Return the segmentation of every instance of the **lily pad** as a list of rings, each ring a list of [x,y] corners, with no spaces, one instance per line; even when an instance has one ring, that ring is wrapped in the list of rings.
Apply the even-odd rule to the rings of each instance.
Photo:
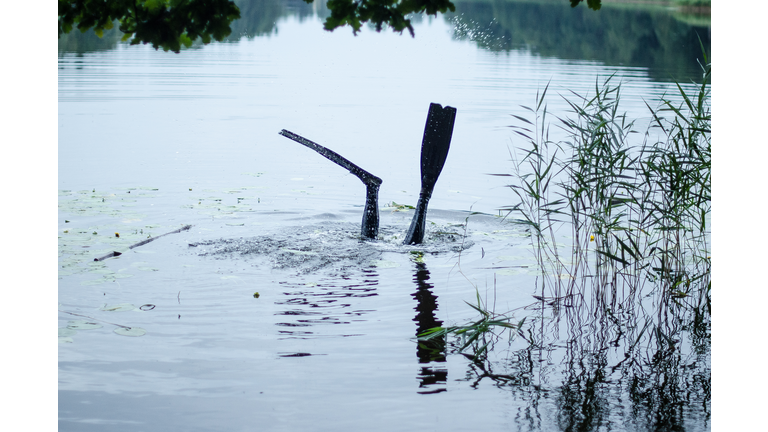
[[[115,333],[122,336],[137,337],[142,336],[146,334],[146,330],[138,327],[127,328],[125,327],[119,327],[114,330],[114,334]]]
[[[89,322],[82,320],[73,320],[68,323],[67,329],[76,330],[86,330],[102,328],[103,326],[97,323]],[[61,337],[61,330],[60,335]]]
[[[106,282],[106,280],[104,279],[97,279],[99,280],[94,280],[81,282],[81,285],[87,285],[85,286],[92,285],[97,285]]]
[[[98,274],[111,274],[115,273],[111,270],[107,268],[98,268],[96,269],[88,271],[91,273]]]
[[[67,343],[72,343],[74,342],[72,338],[70,337],[58,337],[58,341],[60,344]]]
[[[144,267],[137,267],[138,270],[145,271],[159,271],[159,269],[157,268],[142,266]]]
[[[136,307],[135,306],[131,304],[124,303],[122,304],[110,305],[106,305],[101,308],[100,310],[105,311],[114,311],[118,312],[123,311],[130,311],[135,309]]]
[[[60,338],[72,336],[76,334],[76,330],[68,328],[58,328],[58,337]]]
[[[495,272],[496,275],[514,276],[524,274],[527,273],[523,270],[518,269],[514,268],[507,268],[509,269],[500,270]]]

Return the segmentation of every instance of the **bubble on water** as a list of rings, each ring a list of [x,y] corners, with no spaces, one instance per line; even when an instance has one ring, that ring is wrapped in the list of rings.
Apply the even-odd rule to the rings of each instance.
[[[386,265],[381,259],[383,253],[390,252],[407,254],[415,249],[430,254],[456,252],[471,247],[474,243],[463,235],[463,231],[451,225],[433,225],[429,227],[424,243],[420,245],[403,245],[404,235],[402,227],[382,226],[379,231],[379,239],[374,241],[361,238],[359,224],[344,222],[323,221],[319,223],[285,229],[270,235],[265,235],[246,238],[211,240],[188,244],[201,256],[206,256],[217,259],[227,259],[238,258],[264,261],[274,269],[294,269],[302,273],[309,273],[324,269],[339,271],[347,269]]]

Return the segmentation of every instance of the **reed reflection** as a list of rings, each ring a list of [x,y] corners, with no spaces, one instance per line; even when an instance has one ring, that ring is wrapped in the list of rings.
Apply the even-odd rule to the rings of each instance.
[[[447,379],[448,371],[444,364],[446,360],[446,349],[445,338],[437,338],[427,341],[417,341],[417,358],[421,367],[417,377],[420,382],[418,394],[430,394],[443,392],[447,390],[445,386]],[[416,336],[431,328],[442,326],[443,322],[434,317],[438,306],[437,297],[431,290],[434,286],[429,282],[430,274],[425,263],[420,260],[424,255],[419,255],[414,259],[416,270],[413,279],[417,286],[417,290],[412,295],[417,301],[415,321],[417,325]]]
[[[539,301],[527,307],[529,325],[516,335],[516,348],[506,351],[498,347],[489,351],[487,356],[474,357],[464,354],[469,360],[465,378],[475,389],[483,380],[508,391],[517,399],[527,401],[513,415],[519,430],[534,431],[542,430],[545,422],[554,420],[559,430],[577,431],[616,430],[620,431],[647,428],[651,430],[705,430],[709,428],[711,408],[710,324],[697,309],[690,317],[682,308],[661,306],[647,308],[626,299],[610,299],[595,286],[595,295],[579,297],[568,301],[539,297]],[[548,405],[554,408],[554,418],[547,420]]]

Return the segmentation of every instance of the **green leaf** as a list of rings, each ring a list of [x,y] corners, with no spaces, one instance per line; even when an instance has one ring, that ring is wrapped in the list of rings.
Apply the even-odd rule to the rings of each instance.
[[[512,114],[511,115],[519,120],[531,125],[533,125],[533,123],[526,119],[522,117]]]

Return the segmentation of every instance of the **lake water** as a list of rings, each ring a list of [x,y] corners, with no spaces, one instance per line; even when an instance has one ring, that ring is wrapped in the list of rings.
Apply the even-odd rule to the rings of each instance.
[[[510,173],[509,148],[525,146],[508,127],[548,84],[548,112],[565,118],[569,108],[560,95],[587,94],[610,75],[623,84],[622,108],[641,125],[651,121],[646,102],[653,107],[664,93],[676,101],[674,78],[687,82],[698,77],[697,46],[677,46],[699,32],[709,44],[708,27],[692,27],[665,12],[604,8],[606,22],[656,23],[656,42],[638,28],[604,37],[611,43],[589,42],[588,23],[551,30],[564,41],[548,44],[542,30],[521,22],[520,16],[539,16],[550,9],[584,16],[561,5],[458,3],[456,15],[415,20],[416,37],[366,29],[355,36],[346,28],[330,33],[321,29],[325,8],[297,3],[255,2],[242,5],[243,17],[229,42],[194,47],[176,54],[106,41],[105,46],[59,43],[59,430],[382,430],[645,430],[675,426],[687,431],[710,430],[709,340],[693,331],[682,332],[681,352],[654,375],[621,366],[627,348],[615,333],[574,335],[551,311],[535,307],[536,268],[527,231],[498,217],[500,207],[516,203],[503,178],[488,173]],[[493,363],[481,364],[451,351],[454,341],[436,352],[415,343],[418,329],[476,320],[476,292],[494,310],[541,325],[537,348],[521,337],[500,339]],[[422,247],[401,246],[413,212],[396,204],[415,205],[420,188],[419,155],[426,114],[431,101],[458,109],[450,152],[430,202],[429,237]],[[354,176],[304,147],[277,134],[284,128],[328,147],[380,177],[381,239],[362,243],[358,233],[366,189]],[[568,51],[565,35],[583,30],[582,52]],[[127,251],[128,246],[189,224],[192,228]],[[115,334],[128,326],[147,332],[138,338]],[[92,259],[116,249],[126,253],[97,263]],[[263,10],[262,22],[245,20]],[[87,330],[77,320],[102,326]]]

